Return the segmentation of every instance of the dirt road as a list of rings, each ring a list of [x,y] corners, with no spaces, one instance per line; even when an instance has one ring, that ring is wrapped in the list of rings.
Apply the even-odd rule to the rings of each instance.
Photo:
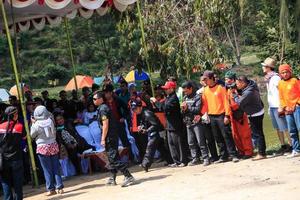
[[[25,188],[25,200],[42,200],[46,199],[57,200],[119,200],[155,200],[159,199],[166,200],[170,199],[174,200],[178,199],[183,200],[268,200],[300,199],[300,158],[288,159],[284,157],[277,157],[255,162],[248,160],[235,163],[214,164],[204,168],[202,165],[182,168],[172,168],[162,167],[162,164],[157,164],[147,173],[143,172],[139,167],[134,167],[130,169],[137,180],[137,184],[126,188],[121,188],[120,185],[112,187],[107,187],[104,185],[108,174],[96,174],[92,176],[85,176],[75,177],[69,180],[65,181],[65,194],[61,195],[57,195],[50,198],[44,197],[44,187],[37,189]],[[120,184],[123,180],[123,176],[118,176],[117,180]]]

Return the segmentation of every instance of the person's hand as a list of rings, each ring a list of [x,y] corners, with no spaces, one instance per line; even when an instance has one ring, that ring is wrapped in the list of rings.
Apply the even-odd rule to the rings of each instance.
[[[123,119],[122,117],[120,120],[120,123],[124,123],[125,121],[124,117]]]
[[[151,97],[150,100],[153,104],[154,103],[157,101],[155,97]]]
[[[290,107],[286,107],[285,110],[286,114],[288,115],[293,114],[293,113],[295,109],[295,108]]]
[[[36,119],[33,117],[31,117],[31,122],[32,124],[36,122]]]
[[[227,125],[230,123],[230,120],[228,116],[225,116],[224,119],[224,124]]]
[[[187,103],[185,102],[184,101],[181,105],[181,109],[184,111],[188,110],[187,109]]]
[[[106,143],[104,139],[101,140],[101,144],[104,148],[106,144]]]

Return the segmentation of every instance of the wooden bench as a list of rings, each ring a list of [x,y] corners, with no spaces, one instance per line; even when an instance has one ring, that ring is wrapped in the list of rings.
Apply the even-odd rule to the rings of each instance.
[[[109,165],[108,158],[106,152],[93,152],[91,153],[90,153],[82,155],[83,158],[88,159],[88,170],[90,175],[92,175],[93,171],[92,166],[92,161],[96,162],[103,170],[107,170]],[[119,154],[121,159],[124,158],[125,160],[126,156],[125,158],[126,155],[128,160],[128,158],[129,153],[128,148],[121,148],[123,149],[119,149]]]

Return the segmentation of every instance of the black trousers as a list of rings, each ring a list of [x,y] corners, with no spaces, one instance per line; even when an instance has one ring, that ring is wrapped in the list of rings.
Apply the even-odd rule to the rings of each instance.
[[[192,159],[199,159],[200,157],[200,152],[203,159],[209,159],[208,147],[206,141],[205,132],[204,126],[201,124],[197,124],[195,125],[194,125],[187,127],[187,132],[189,148],[191,153]]]
[[[137,147],[139,151],[139,162],[141,163],[144,156],[145,155],[148,141],[148,136],[146,134],[142,134],[135,132],[133,133],[132,134],[133,138],[134,137]]]
[[[186,164],[187,162],[187,156],[186,151],[184,147],[184,144],[182,140],[182,133],[177,131],[170,130],[169,129],[167,133],[168,135],[168,142],[171,155],[172,158],[174,163],[179,164],[183,163]]]
[[[134,158],[131,148],[131,143],[129,142],[125,128],[126,128],[125,125],[125,123],[119,123],[118,130],[118,135],[122,143],[123,147],[124,147],[128,148],[129,154],[129,158],[130,160],[134,160]]]
[[[208,147],[211,157],[214,161],[218,160],[219,157],[218,156],[216,145],[216,144],[212,131],[211,125],[209,124],[203,124],[203,125],[205,136],[207,143]]]
[[[259,154],[264,155],[266,155],[266,145],[265,138],[263,130],[263,123],[264,113],[263,115],[254,117],[249,117],[249,119],[251,127],[252,133],[257,139],[258,150]]]
[[[228,152],[230,156],[235,157],[237,156],[237,153],[234,141],[233,140],[231,129],[230,125],[225,125],[224,122],[224,115],[209,115],[211,124],[212,131],[216,142],[218,146],[220,153],[221,159],[227,159],[228,157]]]
[[[163,138],[160,137],[159,133],[154,133],[156,134],[150,137],[149,136],[146,152],[143,159],[142,164],[144,166],[149,168],[152,164],[153,162],[153,158],[155,154],[155,153],[157,149],[160,153],[162,158],[166,160],[168,163],[169,164],[171,163],[170,159],[168,157],[168,153],[164,146],[164,142]]]
[[[109,169],[110,171],[113,175],[114,176],[116,175],[118,171],[120,171],[122,172],[124,176],[131,176],[131,175],[127,168],[128,168],[128,164],[121,161],[120,158],[118,150],[118,137],[115,137],[107,136],[106,141],[106,143],[105,147],[108,158],[109,164]]]
[[[79,174],[81,173],[81,164],[77,154],[79,153],[77,152],[79,152],[77,147],[73,149],[69,148],[67,148],[68,156],[74,166],[78,175]]]

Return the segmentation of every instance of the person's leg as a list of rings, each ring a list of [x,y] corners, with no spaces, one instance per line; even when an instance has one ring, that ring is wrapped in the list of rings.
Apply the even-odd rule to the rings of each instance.
[[[206,138],[208,147],[213,161],[217,161],[219,158],[216,146],[216,143],[212,132],[211,125],[209,124],[203,124],[204,128],[205,138]]]
[[[278,123],[280,119],[279,120],[278,112],[278,108],[269,108],[270,116],[272,124],[274,129],[276,130],[279,141],[282,147],[285,143],[284,140],[284,136],[280,130],[279,129],[279,125]]]
[[[197,140],[199,137],[197,139],[196,134],[200,134],[195,132],[200,130],[199,129],[198,127],[197,129],[197,125],[193,125],[195,126],[191,126],[187,128],[187,134],[189,147],[191,154],[192,158],[192,162],[195,161],[199,161],[199,145],[198,147],[199,139],[197,142]]]
[[[240,122],[236,120],[232,117],[231,118],[231,123],[232,133],[233,139],[240,155],[243,156],[245,155],[245,149],[243,148],[243,144],[241,136],[242,132],[239,129]]]
[[[295,140],[299,141],[298,142],[298,148],[295,149],[297,150],[295,151],[300,152],[299,136],[300,128],[300,106],[297,106],[295,110],[293,115],[294,117],[296,127],[297,131],[297,133],[295,137]]]
[[[169,147],[172,159],[173,159],[174,164],[180,164],[180,155],[178,149],[176,145],[177,145],[176,142],[176,135],[174,131],[168,131],[168,139]]]
[[[226,125],[224,123],[224,116],[222,115],[220,116],[219,116],[217,120],[217,124],[222,135],[224,139],[225,143],[227,147],[227,150],[229,154],[232,158],[237,158],[238,153],[237,153],[235,144],[232,137],[231,127],[230,124]]]
[[[47,191],[55,191],[54,179],[54,175],[52,169],[51,158],[48,156],[38,154],[39,159],[44,173],[44,177],[46,182],[46,187]]]
[[[67,149],[68,155],[68,157],[74,166],[76,170],[76,174],[78,174],[79,175],[81,171],[81,165],[80,160],[77,154],[78,154],[78,152],[77,148],[73,149]]]
[[[228,154],[225,142],[223,137],[219,128],[218,121],[218,117],[212,116],[210,116],[211,124],[211,129],[218,147],[220,156],[221,156],[220,159],[225,160],[229,159],[228,158]]]
[[[142,167],[146,170],[144,171],[148,171],[148,168],[150,168],[153,162],[153,158],[157,148],[158,135],[158,133],[156,133],[157,135],[155,135],[149,138],[148,143],[146,150],[146,152],[143,159],[142,163]]]
[[[208,149],[207,145],[204,131],[205,131],[204,125],[200,124],[199,124],[194,127],[194,131],[196,136],[197,142],[200,149],[202,158],[204,161],[205,162],[209,161],[209,156]]]
[[[163,148],[165,150],[164,155],[165,153],[164,157],[165,161],[169,164],[172,164],[173,162],[173,160],[171,156],[169,147],[168,142],[168,135],[166,131],[162,131],[161,133],[160,131],[160,143],[162,143],[163,147],[160,147],[161,144],[158,145],[158,150],[161,151],[160,149]]]
[[[1,181],[3,192],[3,200],[13,200],[13,196],[12,189],[13,186],[12,181],[12,172],[10,163],[5,163],[4,166],[3,170],[1,172]]]
[[[265,156],[266,154],[266,146],[264,134],[263,129],[263,119],[264,115],[260,115],[262,116],[253,117],[249,117],[249,118],[251,125],[252,132],[256,134],[258,137],[258,152],[261,156]]]
[[[17,160],[19,161],[12,161],[11,170],[12,168],[12,173],[13,185],[15,193],[15,197],[14,200],[22,200],[23,198],[23,176],[24,172],[23,165],[23,161],[21,160]]]
[[[292,114],[290,115],[286,115],[287,122],[290,135],[290,136],[292,143],[292,147],[293,151],[298,151],[299,147],[299,143],[298,134],[296,123],[294,117],[294,115]]]
[[[175,136],[176,142],[174,143],[177,143],[177,147],[179,152],[180,158],[180,163],[184,165],[186,165],[188,162],[188,147],[187,140],[185,138],[184,134],[186,134],[186,131],[185,130],[181,131],[183,130],[178,130],[176,133],[176,138]]]
[[[60,190],[64,188],[64,187],[61,176],[59,170],[60,165],[59,162],[59,158],[58,154],[56,155],[51,156],[52,169],[56,184],[56,189]]]
[[[247,115],[245,114],[244,114],[242,123],[238,124],[238,130],[241,137],[242,144],[244,151],[245,158],[251,157],[253,154],[253,144],[251,138],[251,129],[249,124]]]
[[[127,136],[126,130],[125,123],[120,123],[119,129],[118,132],[119,137],[123,146],[124,147],[128,148],[129,156],[130,160],[133,161],[134,159],[134,157],[131,149],[131,145]]]

